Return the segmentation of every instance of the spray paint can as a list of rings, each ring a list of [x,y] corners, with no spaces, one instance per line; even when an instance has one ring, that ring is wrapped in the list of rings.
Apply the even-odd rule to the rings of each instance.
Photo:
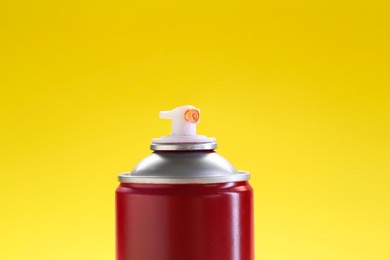
[[[214,151],[217,146],[215,139],[200,135],[196,135],[196,124],[199,123],[200,110],[192,106],[182,106],[169,111],[160,112],[160,118],[168,118],[172,120],[172,135],[152,140],[151,148],[154,152],[144,159],[131,172],[118,175],[120,184],[116,192],[116,260],[254,260],[253,194],[252,189],[248,182],[250,176],[248,172],[236,170],[232,164]]]

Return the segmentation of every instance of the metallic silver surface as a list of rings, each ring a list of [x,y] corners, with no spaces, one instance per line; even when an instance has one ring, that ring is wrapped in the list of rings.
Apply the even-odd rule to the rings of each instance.
[[[217,144],[215,142],[213,143],[180,143],[164,144],[152,143],[150,147],[152,149],[150,150],[159,151],[181,151],[202,150],[213,150],[217,148]]]
[[[231,163],[215,152],[211,151],[187,151],[185,152],[156,152],[151,154],[143,160],[129,173],[124,173],[119,175],[119,182],[144,183],[182,184],[197,183],[218,183],[244,181],[248,180],[250,176],[249,172],[237,171]]]
[[[233,176],[208,177],[207,178],[203,177],[199,178],[180,178],[158,177],[147,176],[143,177],[133,176],[129,173],[126,173],[119,175],[119,181],[122,183],[137,183],[160,184],[202,184],[219,183],[232,182],[245,181],[249,180],[250,176],[248,172],[239,171]]]

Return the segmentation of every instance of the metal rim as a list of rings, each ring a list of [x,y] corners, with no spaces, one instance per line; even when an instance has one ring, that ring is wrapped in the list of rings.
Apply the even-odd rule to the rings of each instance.
[[[152,143],[150,147],[151,150],[158,151],[182,151],[203,150],[213,150],[217,148],[217,143],[174,143],[168,144],[170,143],[164,144]]]
[[[134,176],[129,173],[124,173],[119,175],[119,181],[122,183],[134,183],[157,184],[197,184],[216,183],[237,182],[242,181],[246,181],[250,179],[250,173],[245,171],[239,171],[235,174],[223,176],[208,177],[188,178],[181,178],[165,177],[143,176]]]

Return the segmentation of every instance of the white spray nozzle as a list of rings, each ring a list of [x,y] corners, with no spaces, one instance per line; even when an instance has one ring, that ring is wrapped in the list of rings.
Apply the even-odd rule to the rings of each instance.
[[[189,143],[215,143],[215,138],[209,138],[205,136],[201,135],[197,135],[196,130],[196,126],[200,121],[200,109],[198,109],[193,106],[189,105],[185,106],[178,107],[170,111],[160,111],[160,118],[172,120],[172,134],[169,136],[164,136],[160,138],[153,139],[152,143],[157,144],[166,144]]]
[[[172,119],[172,136],[192,136],[196,135],[196,125],[200,120],[200,110],[192,106],[182,106],[174,109],[170,111],[160,111],[160,118],[167,119]]]

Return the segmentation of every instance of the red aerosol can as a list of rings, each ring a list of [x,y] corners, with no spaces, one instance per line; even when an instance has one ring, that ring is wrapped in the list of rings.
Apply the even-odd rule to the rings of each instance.
[[[116,260],[254,260],[253,191],[248,181],[250,173],[236,170],[232,164],[214,151],[217,146],[215,139],[204,136],[196,135],[196,124],[199,123],[200,111],[192,106],[182,106],[169,111],[160,112],[160,118],[170,118],[172,122],[172,135],[152,140],[151,148],[154,152],[144,159],[129,173],[119,174],[120,184],[116,192]]]

